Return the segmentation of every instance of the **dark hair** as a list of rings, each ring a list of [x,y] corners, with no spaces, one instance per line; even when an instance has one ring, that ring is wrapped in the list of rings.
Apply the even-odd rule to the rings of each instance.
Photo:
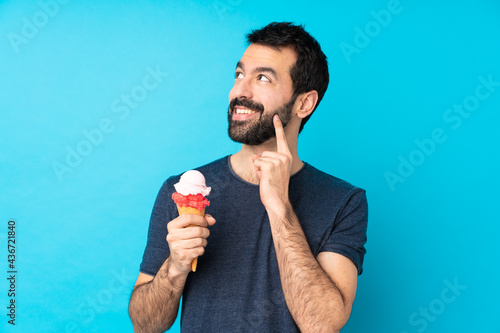
[[[313,112],[319,104],[328,88],[329,78],[327,58],[316,39],[306,32],[302,25],[297,26],[290,22],[272,22],[263,28],[256,30],[252,30],[246,37],[249,44],[257,44],[277,48],[289,46],[293,48],[297,55],[297,61],[290,71],[293,84],[294,94],[294,98],[301,94],[315,89],[318,94],[318,100]],[[301,132],[305,124],[309,119],[312,113],[303,119],[299,131]]]

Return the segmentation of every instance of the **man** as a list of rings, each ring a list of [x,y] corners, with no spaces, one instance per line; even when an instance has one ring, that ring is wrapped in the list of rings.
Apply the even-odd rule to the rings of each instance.
[[[184,332],[339,332],[348,320],[356,293],[357,277],[361,273],[366,241],[367,205],[364,190],[320,171],[300,160],[297,151],[298,134],[320,102],[328,85],[328,67],[326,58],[316,40],[301,27],[286,23],[273,23],[247,35],[249,45],[237,66],[234,85],[229,95],[229,137],[243,144],[239,152],[198,168],[206,177],[207,185],[211,186],[209,216],[177,215],[171,196],[179,176],[169,178],[161,188],[152,213],[147,243],[139,276],[130,300],[129,311],[136,332],[162,332],[172,325],[177,315],[180,299],[183,295],[181,327]],[[196,273],[190,273],[192,260],[200,255]]]

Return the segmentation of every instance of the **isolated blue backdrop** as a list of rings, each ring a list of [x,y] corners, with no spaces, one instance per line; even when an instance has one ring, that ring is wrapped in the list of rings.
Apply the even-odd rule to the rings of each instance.
[[[353,1],[331,2],[219,0],[195,1],[0,1],[0,268],[0,332],[132,332],[126,308],[145,245],[150,213],[159,187],[169,175],[180,173],[235,151],[240,147],[228,139],[226,132],[227,95],[232,85],[235,65],[245,49],[243,34],[277,19],[302,23],[320,42],[329,59],[331,83],[323,101],[299,138],[299,153],[304,161],[367,190],[370,208],[367,254],[352,315],[343,332],[500,332],[499,308],[498,195],[500,96],[500,3],[496,1]],[[7,324],[7,220],[17,220],[17,315],[15,328]]]

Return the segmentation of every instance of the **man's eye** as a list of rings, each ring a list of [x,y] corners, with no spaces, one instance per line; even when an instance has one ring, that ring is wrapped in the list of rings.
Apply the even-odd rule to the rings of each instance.
[[[268,82],[270,82],[270,79],[266,76],[261,74],[261,75],[258,76],[258,80]]]
[[[239,72],[236,72],[235,77],[235,78],[239,79],[237,78],[243,78],[243,73]]]

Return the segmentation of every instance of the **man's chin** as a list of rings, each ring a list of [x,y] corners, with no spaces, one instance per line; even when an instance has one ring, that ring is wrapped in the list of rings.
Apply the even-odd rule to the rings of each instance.
[[[243,144],[251,146],[256,146],[274,138],[275,138],[275,136],[269,137],[255,136],[254,134],[253,136],[247,135],[247,133],[243,134],[239,133],[234,133],[228,132],[229,136],[232,141]]]
[[[233,142],[244,144],[242,145],[253,146],[258,146],[265,142],[261,141],[245,140],[243,140],[231,138]]]

